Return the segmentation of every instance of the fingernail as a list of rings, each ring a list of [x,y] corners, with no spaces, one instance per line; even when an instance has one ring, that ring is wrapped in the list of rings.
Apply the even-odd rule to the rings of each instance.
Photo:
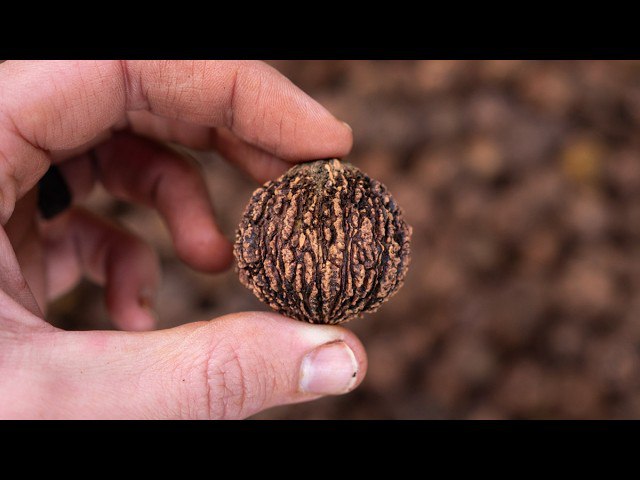
[[[144,315],[138,315],[132,323],[130,323],[129,328],[133,331],[147,331],[155,329],[158,323],[157,315],[155,311],[150,308],[146,307],[142,309],[144,310]]]
[[[144,308],[152,311],[155,307],[156,299],[155,289],[148,287],[143,287],[140,291],[138,297],[138,301],[140,306]]]
[[[352,132],[353,132],[353,130],[351,126],[347,123],[343,121],[342,123]]]
[[[137,317],[135,324],[130,327],[135,330],[146,331],[155,328],[158,322],[158,316],[155,310],[156,300],[155,290],[150,288],[144,287],[140,292],[138,299],[138,303],[146,315]]]
[[[39,211],[44,219],[48,220],[53,218],[68,208],[72,203],[72,194],[67,182],[57,166],[51,165],[46,173],[39,181],[38,204]]]
[[[349,392],[357,381],[358,365],[355,355],[348,345],[340,340],[320,346],[305,356],[301,365],[300,387],[302,391],[320,395],[337,395]]]

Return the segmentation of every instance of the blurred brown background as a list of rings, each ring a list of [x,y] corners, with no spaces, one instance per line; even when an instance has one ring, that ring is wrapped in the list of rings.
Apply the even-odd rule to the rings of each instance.
[[[347,396],[274,409],[255,418],[640,418],[640,62],[428,61],[279,61],[270,63],[354,128],[355,146],[349,160],[387,185],[400,204],[414,229],[412,263],[404,288],[377,313],[347,324],[360,336],[370,355],[369,374],[360,388]],[[167,233],[154,212],[113,201],[99,190],[89,201],[93,209],[108,213],[155,244],[163,257],[164,277],[159,308],[163,327],[220,316],[235,311],[265,308],[239,283],[233,271],[215,277],[195,273],[176,261]],[[231,239],[243,209],[256,185],[214,155],[200,156],[221,224]],[[85,284],[55,304],[52,320],[65,328],[109,328],[99,288]]]

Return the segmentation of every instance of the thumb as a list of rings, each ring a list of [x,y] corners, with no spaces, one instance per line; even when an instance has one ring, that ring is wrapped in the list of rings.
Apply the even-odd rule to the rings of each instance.
[[[225,316],[216,321],[192,323],[168,330],[142,333],[116,332],[56,332],[55,358],[39,368],[56,369],[52,374],[65,380],[55,383],[40,370],[37,377],[48,379],[44,388],[56,389],[52,392],[40,392],[34,397],[51,396],[43,416],[86,418],[200,418],[231,419],[244,418],[269,407],[311,400],[320,396],[348,393],[361,382],[366,370],[366,353],[354,334],[342,327],[311,325],[270,313],[253,312]]]

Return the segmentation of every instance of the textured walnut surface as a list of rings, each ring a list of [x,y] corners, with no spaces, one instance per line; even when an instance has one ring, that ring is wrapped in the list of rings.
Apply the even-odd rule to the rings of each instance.
[[[384,186],[348,163],[332,159],[297,165],[277,180],[268,183],[255,191],[239,226],[234,249],[241,282],[253,291],[256,296],[275,310],[293,318],[313,323],[335,324],[346,321],[362,313],[374,311],[402,285],[408,266],[411,229],[403,220],[400,209]]]

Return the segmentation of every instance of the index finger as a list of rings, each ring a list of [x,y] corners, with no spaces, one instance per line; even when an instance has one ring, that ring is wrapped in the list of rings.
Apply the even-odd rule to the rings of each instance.
[[[74,148],[86,143],[101,132],[122,121],[127,111],[146,110],[161,116],[211,127],[226,126],[241,139],[286,160],[294,161],[343,156],[350,150],[352,139],[351,130],[274,69],[261,62],[243,61],[61,61],[18,62],[9,61],[0,66],[0,220],[7,218],[7,196],[19,196],[32,187],[49,165],[47,151]]]

